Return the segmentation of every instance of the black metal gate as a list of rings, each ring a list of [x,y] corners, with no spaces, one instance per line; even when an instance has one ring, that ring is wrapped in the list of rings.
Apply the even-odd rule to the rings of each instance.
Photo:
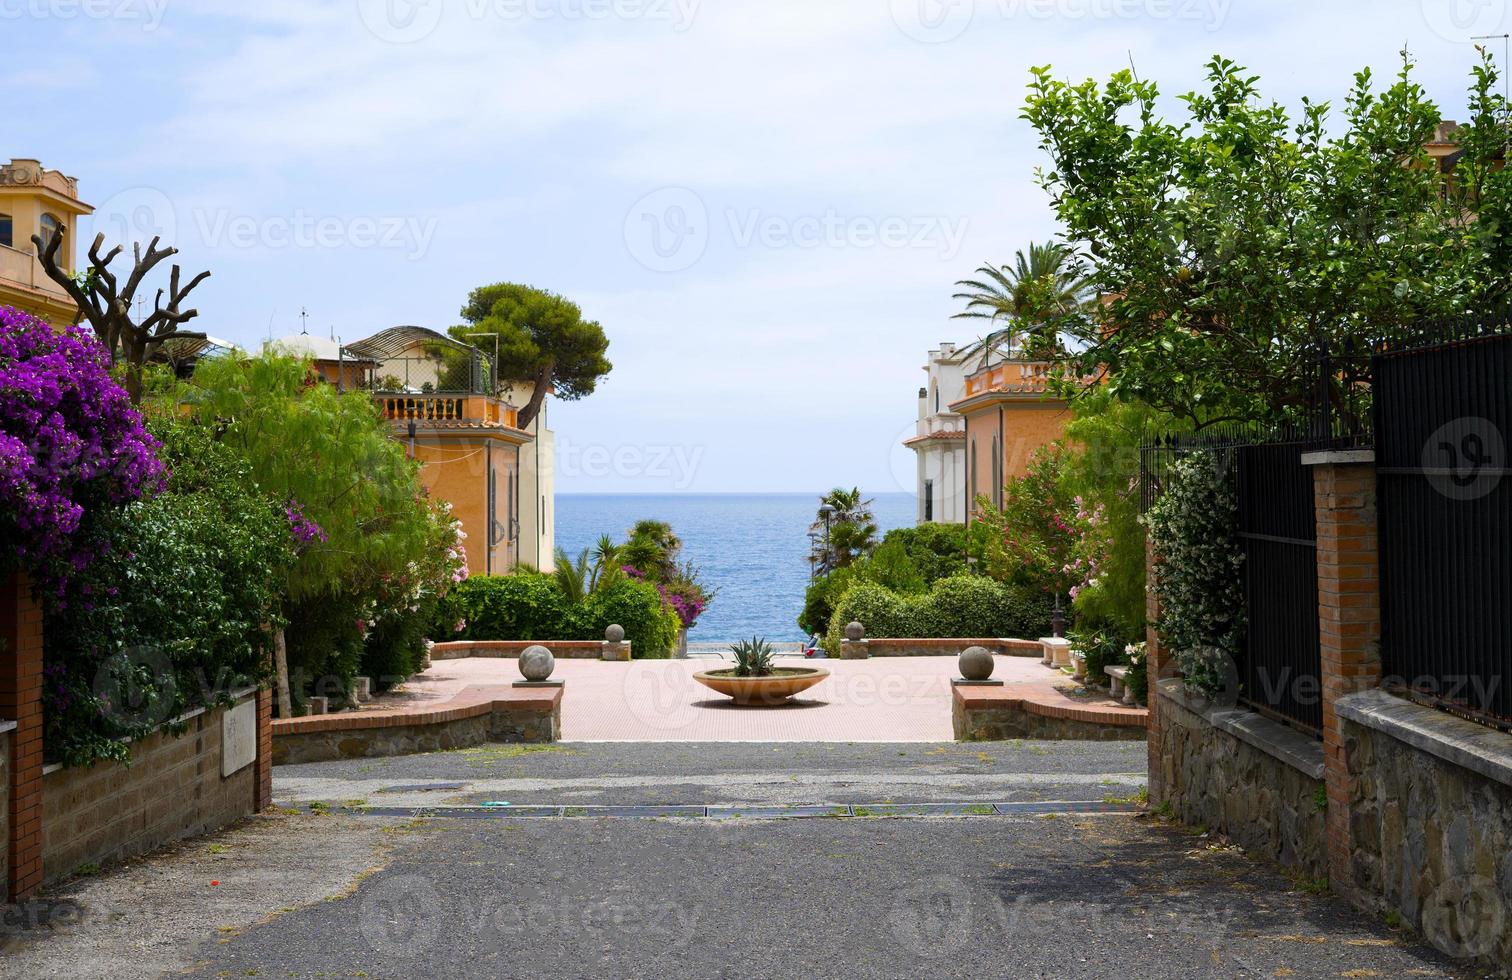
[[[1512,518],[1512,475],[1508,459],[1508,441],[1512,436],[1512,336],[1502,335],[1376,353],[1372,364],[1377,465],[1383,671],[1389,685],[1408,690],[1421,699],[1504,726],[1512,722]]]
[[[1300,457],[1310,447],[1298,441],[1237,446],[1238,532],[1243,547],[1247,618],[1245,651],[1238,666],[1242,700],[1250,706],[1313,732],[1322,730],[1321,681],[1313,476]]]

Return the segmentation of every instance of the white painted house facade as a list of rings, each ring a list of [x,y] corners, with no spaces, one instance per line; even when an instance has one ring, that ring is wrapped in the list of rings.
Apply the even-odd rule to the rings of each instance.
[[[925,367],[926,383],[918,392],[917,432],[903,443],[915,451],[917,461],[917,523],[964,523],[968,515],[965,418],[949,410],[950,403],[964,398],[968,351],[943,341],[938,349],[930,351]]]

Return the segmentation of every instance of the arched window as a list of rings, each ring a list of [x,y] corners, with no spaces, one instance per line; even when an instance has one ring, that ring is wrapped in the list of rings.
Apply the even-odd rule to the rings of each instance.
[[[13,223],[11,215],[0,212],[0,246],[13,247]]]
[[[44,212],[40,217],[39,228],[40,236],[45,247],[51,240],[56,231],[62,226],[62,222],[53,214]]]

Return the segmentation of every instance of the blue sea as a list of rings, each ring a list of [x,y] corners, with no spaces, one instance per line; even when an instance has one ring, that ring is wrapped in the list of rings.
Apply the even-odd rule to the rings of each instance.
[[[572,555],[594,546],[603,533],[622,541],[636,520],[651,518],[668,522],[684,543],[682,558],[697,564],[705,585],[718,591],[715,599],[690,633],[690,639],[704,642],[727,641],[758,635],[779,642],[805,639],[796,623],[809,579],[807,530],[820,502],[817,494],[638,494],[608,495],[558,494],[556,502],[556,543]],[[916,504],[912,493],[872,494],[874,512],[880,532],[915,525]]]

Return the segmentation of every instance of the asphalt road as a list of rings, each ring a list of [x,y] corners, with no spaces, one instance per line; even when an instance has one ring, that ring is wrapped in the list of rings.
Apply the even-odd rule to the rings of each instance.
[[[969,744],[939,744],[585,743],[544,746],[486,745],[467,750],[413,756],[286,766],[275,770],[275,799],[288,803],[360,801],[374,807],[427,807],[501,801],[517,805],[616,806],[698,804],[777,804],[1083,801],[1131,797],[1145,785],[1146,749],[1142,742],[1004,742]]]
[[[1041,818],[997,817],[746,821],[573,819],[469,821],[443,818],[402,847],[385,870],[365,880],[350,898],[308,906],[203,951],[206,958],[194,976],[365,977],[793,977],[797,978],[1044,977],[1453,976],[1448,962],[1330,900],[1296,891],[1282,878],[1229,849],[1216,848],[1175,829],[1127,816]]]
[[[1143,784],[1143,743],[1019,743],[972,745],[571,744],[532,749],[503,745],[413,757],[279,767],[274,796],[300,805],[62,886],[46,897],[78,910],[64,928],[22,931],[0,954],[0,977],[657,977],[889,978],[894,977],[1339,977],[1470,976],[1421,944],[1214,841],[1143,815],[1071,813],[1062,805],[1136,793]],[[848,803],[853,817],[584,817],[597,806]],[[879,817],[873,803],[978,802],[960,816]],[[472,806],[484,799],[563,807],[547,819]],[[1037,800],[1050,814],[999,813],[986,803]]]

